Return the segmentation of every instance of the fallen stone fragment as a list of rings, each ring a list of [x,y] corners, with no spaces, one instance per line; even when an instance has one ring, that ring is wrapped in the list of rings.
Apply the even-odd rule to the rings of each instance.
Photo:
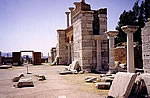
[[[38,80],[41,81],[47,80],[46,79],[44,75],[39,75],[39,76]]]
[[[80,71],[79,74],[84,74],[84,71]]]
[[[61,75],[72,74],[74,74],[72,72],[68,70],[69,71],[62,71],[58,73]]]
[[[34,87],[34,86],[33,82],[31,78],[27,78],[29,79],[20,79],[17,85],[18,88],[27,87]]]
[[[90,77],[92,78],[88,78],[84,81],[91,83],[92,82],[94,82],[98,79],[95,77]]]
[[[1,64],[0,69],[5,69],[12,68],[12,65],[2,65]]]
[[[149,73],[146,73],[142,74],[136,78],[141,79],[145,82],[143,83],[145,83],[148,95],[150,98],[150,74]]]
[[[20,75],[13,78],[12,81],[14,82],[18,82],[22,76],[23,78],[24,76],[24,74],[22,72]]]
[[[71,65],[70,63],[68,70],[70,71],[75,70],[77,70],[78,72],[81,71],[81,68],[78,61],[73,61]]]
[[[19,76],[20,78],[25,76],[24,75],[22,72]]]
[[[118,72],[115,77],[113,81],[109,91],[108,96],[111,96],[117,98],[128,98],[128,97],[130,94],[132,88],[135,82],[135,80],[137,76],[135,73],[128,73]]]
[[[106,77],[102,77],[101,80],[101,82],[110,82],[110,83],[114,80],[112,78]]]
[[[14,82],[18,82],[20,79],[20,77],[15,77],[11,80]]]
[[[110,89],[110,87],[111,83],[109,82],[98,82],[100,83],[95,83],[95,87],[99,89]]]

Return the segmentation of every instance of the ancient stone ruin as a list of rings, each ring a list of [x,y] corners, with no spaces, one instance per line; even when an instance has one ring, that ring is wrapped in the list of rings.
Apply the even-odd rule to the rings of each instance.
[[[143,64],[144,72],[146,73],[150,73],[150,18],[149,20],[145,25],[145,26],[142,30],[142,34],[141,32],[142,38],[142,52]]]
[[[105,34],[105,31],[107,31],[107,9],[105,8],[97,10],[92,10],[90,5],[88,4],[83,0],[84,1],[78,2],[74,2],[75,8],[71,7],[69,8],[70,12],[66,12],[67,18],[67,28],[65,29],[57,30],[58,34],[57,35],[58,43],[56,47],[56,55],[58,64],[70,64],[74,61],[78,61],[80,66],[82,70],[86,70],[90,72],[95,70],[98,71],[108,69],[108,46],[107,48],[108,43],[107,38],[107,34]],[[69,15],[71,12],[71,25],[69,25]]]

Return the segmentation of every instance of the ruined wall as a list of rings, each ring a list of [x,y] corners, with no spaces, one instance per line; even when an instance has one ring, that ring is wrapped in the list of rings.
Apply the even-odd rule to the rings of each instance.
[[[145,25],[145,26],[142,30],[142,34],[141,32],[142,38],[142,51],[143,65],[144,70],[147,74],[147,72],[150,73],[150,18],[149,20]]]
[[[41,52],[33,52],[33,53],[32,57],[33,55],[32,60],[33,65],[41,65]]]
[[[57,57],[60,58],[58,60],[58,64],[67,64],[67,62],[68,56],[67,58],[68,54],[67,53],[68,49],[67,51],[66,40],[66,35],[65,30],[57,30],[57,34],[58,32],[57,37],[58,42],[57,47],[57,51],[56,49],[57,53]]]
[[[105,8],[103,9],[99,9],[99,16],[98,14],[99,18],[99,27],[100,25],[99,29],[100,35],[104,35],[104,38],[101,42],[101,61],[102,67],[106,66],[108,63],[108,44],[107,35],[105,33],[107,30],[107,9]]]
[[[115,48],[114,51],[114,60],[117,61],[118,61],[123,64],[124,62],[126,65],[127,61],[127,48],[123,47],[117,47],[119,48]],[[141,68],[142,70],[143,66],[142,61],[143,63],[142,58],[142,47],[140,46],[135,46],[134,49],[134,58],[135,56],[134,60],[135,64],[135,68]]]
[[[92,11],[84,11],[82,12],[75,17],[73,19],[73,33],[74,49],[74,60],[78,60],[80,65],[81,65],[82,69],[90,70],[93,65],[91,64],[93,63],[92,60],[92,47],[93,43],[92,38],[93,29],[92,28],[93,16]]]

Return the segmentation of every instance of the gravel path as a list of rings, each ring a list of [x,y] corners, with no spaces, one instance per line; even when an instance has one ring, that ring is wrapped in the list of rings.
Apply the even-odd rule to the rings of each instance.
[[[91,76],[100,76],[97,74],[80,74],[64,75],[62,76],[57,73],[65,68],[65,66],[54,66],[44,65],[41,65],[37,66],[29,66],[29,72],[33,74],[26,74],[26,68],[25,66],[19,67],[14,67],[10,69],[0,69],[0,98],[105,98],[108,92],[107,90],[97,90],[92,83],[85,83],[84,80],[85,77],[90,75]],[[16,88],[12,86],[17,84],[11,81],[11,80],[14,76],[18,76],[20,73],[24,73],[25,77],[28,78],[32,78],[34,83],[34,87]],[[45,81],[38,81],[36,76],[34,75],[45,75],[46,79]]]

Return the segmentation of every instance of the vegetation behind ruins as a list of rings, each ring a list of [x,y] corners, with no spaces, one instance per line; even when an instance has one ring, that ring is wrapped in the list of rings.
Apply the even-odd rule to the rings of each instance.
[[[145,25],[145,24],[148,20],[149,17],[150,19],[150,0],[144,0],[141,2],[138,1],[140,0],[137,0],[134,5],[132,9],[133,10],[126,11],[125,9],[124,11],[120,16],[119,20],[118,25],[116,28],[119,32],[119,33],[115,40],[117,42],[115,43],[126,42],[127,38],[126,37],[126,33],[123,32],[121,28],[122,26],[129,25],[134,25],[139,26],[138,32],[137,30],[134,34],[134,42],[139,42],[137,43],[142,44],[141,37],[141,27],[142,29]]]

